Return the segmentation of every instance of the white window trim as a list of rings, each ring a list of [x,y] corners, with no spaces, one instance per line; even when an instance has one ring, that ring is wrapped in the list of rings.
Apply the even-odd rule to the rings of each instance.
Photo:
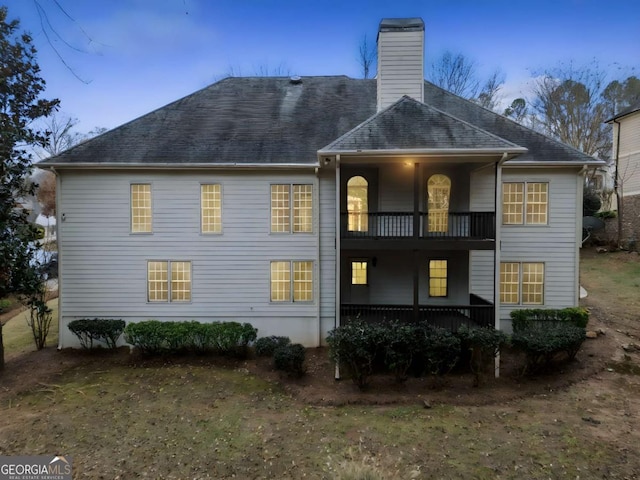
[[[311,305],[315,303],[316,295],[316,286],[317,282],[316,273],[316,262],[311,259],[273,259],[268,262],[269,276],[269,282],[268,295],[270,304],[294,304]],[[290,281],[289,292],[289,300],[272,300],[272,288],[271,265],[274,262],[283,262],[289,264]],[[296,262],[307,262],[311,263],[311,272],[312,286],[311,284],[312,300],[307,300],[299,301],[294,300],[295,282],[293,264]]]
[[[511,261],[502,259],[500,263],[509,263],[518,264],[519,267],[518,272],[518,302],[514,303],[506,303],[501,301],[499,305],[510,306],[523,306],[527,307],[534,306],[541,306],[545,305],[547,278],[546,262],[540,261]],[[541,303],[527,303],[523,302],[523,264],[541,264],[543,267],[543,277],[541,297]],[[500,297],[502,293],[502,283],[500,280]]]
[[[154,188],[153,182],[147,181],[131,181],[129,184],[129,235],[152,235],[154,232]],[[150,189],[150,199],[151,221],[151,228],[149,232],[133,232],[133,206],[132,187],[135,185],[149,185]]]
[[[274,235],[314,235],[314,230],[316,203],[316,190],[313,183],[302,183],[274,182],[269,184],[268,196],[269,202],[269,220],[268,224],[269,234]],[[307,232],[298,232],[294,231],[294,186],[307,186],[311,187],[311,229]],[[272,230],[272,186],[287,186],[289,189],[289,227],[288,231],[276,232]]]
[[[510,227],[520,227],[525,226],[530,228],[541,227],[548,227],[550,223],[551,189],[550,190],[551,183],[548,179],[540,180],[503,180],[502,185],[501,193],[502,211],[501,226],[509,228]],[[546,223],[527,223],[526,218],[527,214],[526,210],[527,204],[527,192],[528,194],[527,185],[530,184],[547,184]],[[504,184],[523,184],[522,223],[504,223]]]
[[[224,219],[223,215],[224,207],[224,188],[222,182],[201,182],[199,190],[200,201],[199,206],[200,234],[206,236],[210,236],[223,235],[224,231]],[[203,199],[202,196],[202,187],[208,185],[218,185],[220,189],[220,232],[204,232],[202,228]]]
[[[146,303],[151,305],[158,304],[190,304],[193,300],[193,260],[182,260],[174,259],[170,260],[153,258],[155,259],[147,259],[145,264],[146,266]],[[190,263],[190,277],[189,281],[190,285],[190,300],[171,300],[172,269],[171,270],[172,263]],[[149,262],[167,262],[167,300],[150,300],[149,289]]]

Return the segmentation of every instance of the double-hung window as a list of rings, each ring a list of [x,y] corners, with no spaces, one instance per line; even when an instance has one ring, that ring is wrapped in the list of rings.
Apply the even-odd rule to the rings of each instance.
[[[221,184],[201,184],[201,233],[212,233],[217,234],[222,233],[222,215]]]
[[[503,185],[503,204],[502,221],[503,225],[546,225],[548,221],[548,183],[534,182],[505,182]]]
[[[313,261],[272,261],[270,265],[270,298],[272,302],[309,302],[313,301],[313,292],[314,288],[313,275]]]
[[[311,184],[275,184],[271,186],[271,233],[308,233],[312,232],[313,217],[313,189]]]
[[[448,260],[429,260],[429,297],[447,297],[448,293],[447,277],[448,277]]]
[[[152,232],[152,216],[151,193],[151,184],[131,184],[130,189],[131,228],[131,233],[148,233]]]
[[[187,302],[191,301],[191,290],[192,286],[191,271],[191,261],[159,261],[155,260],[147,262],[147,287],[148,293],[147,297],[149,302]]]
[[[540,305],[544,303],[544,263],[538,262],[502,262],[500,265],[500,303],[505,304]]]
[[[351,285],[368,285],[368,260],[352,260],[351,263],[351,278],[352,276]]]

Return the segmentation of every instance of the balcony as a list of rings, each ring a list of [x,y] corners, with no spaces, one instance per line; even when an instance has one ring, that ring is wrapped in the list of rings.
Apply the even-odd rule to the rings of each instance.
[[[415,308],[411,305],[381,305],[341,304],[341,324],[347,323],[351,320],[359,319],[368,322],[375,323],[396,320],[409,323],[425,321],[434,326],[456,331],[462,325],[473,327],[494,327],[495,313],[494,305],[474,295],[470,295],[470,305],[420,305]]]
[[[411,212],[373,212],[369,213],[341,213],[341,238],[349,240],[397,240],[410,239],[423,241],[454,240],[462,240],[495,243],[495,212],[455,212],[430,214],[422,212],[415,214]],[[475,248],[494,248],[485,246]]]

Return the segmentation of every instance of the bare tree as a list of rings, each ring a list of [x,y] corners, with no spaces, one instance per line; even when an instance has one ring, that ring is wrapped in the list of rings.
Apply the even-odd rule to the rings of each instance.
[[[363,79],[371,78],[375,76],[375,70],[371,69],[376,66],[377,54],[376,46],[369,43],[366,34],[363,37],[358,50],[358,62],[362,68]]]
[[[454,54],[449,51],[447,51],[432,64],[429,78],[431,82],[452,93],[469,99],[477,97],[480,90],[480,80],[478,80],[476,63],[460,53]]]
[[[605,76],[603,71],[596,65],[577,68],[571,64],[548,71],[535,81],[533,89],[534,95],[532,106],[545,133],[590,155],[606,158],[610,157],[611,137],[610,128],[604,122],[607,118],[608,110],[602,96],[605,86],[604,82]]]
[[[528,115],[528,108],[526,100],[523,98],[517,98],[512,101],[510,106],[505,109],[503,115],[508,117],[523,125]]]
[[[496,109],[501,99],[500,90],[505,81],[505,75],[500,70],[496,70],[492,74],[485,82],[480,92],[474,101],[485,108],[492,110]]]
[[[46,130],[50,133],[47,143],[42,146],[42,151],[35,151],[41,159],[58,154],[81,142],[85,137],[81,134],[71,130],[79,123],[78,119],[63,116],[53,115],[44,122]]]

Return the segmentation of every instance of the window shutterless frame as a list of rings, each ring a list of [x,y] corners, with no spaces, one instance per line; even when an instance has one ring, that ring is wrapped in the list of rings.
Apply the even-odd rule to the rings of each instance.
[[[147,303],[187,303],[191,302],[192,296],[192,262],[181,260],[147,260]]]
[[[130,217],[130,234],[149,234],[153,233],[153,185],[149,182],[141,182],[139,183],[130,183],[129,193],[130,195],[129,209]]]
[[[311,303],[314,301],[315,279],[315,274],[314,261],[310,260],[275,260],[269,262],[270,274],[270,302],[275,303]]]
[[[270,233],[296,234],[305,233],[313,233],[313,215],[314,193],[312,184],[270,184]]]

